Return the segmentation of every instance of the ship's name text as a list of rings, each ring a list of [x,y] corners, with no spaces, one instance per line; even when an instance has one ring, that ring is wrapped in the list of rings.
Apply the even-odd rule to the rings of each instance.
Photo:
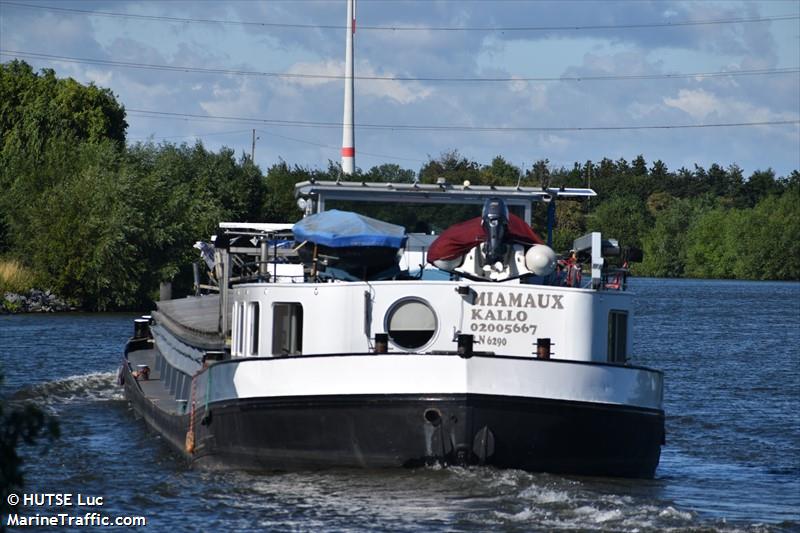
[[[562,301],[563,295],[508,293],[488,291],[483,291],[478,293],[474,301],[474,306],[487,307],[505,307],[501,310],[483,309],[472,309],[472,320],[485,320],[526,321],[527,313],[521,310],[517,311],[508,308],[534,308],[560,310],[564,309]]]

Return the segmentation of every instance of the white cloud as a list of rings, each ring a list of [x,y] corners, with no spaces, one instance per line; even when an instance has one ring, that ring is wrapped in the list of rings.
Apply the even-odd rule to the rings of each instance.
[[[663,100],[666,105],[683,111],[696,119],[701,120],[713,115],[716,119],[728,122],[760,122],[780,120],[797,120],[799,115],[795,112],[788,111],[776,112],[765,106],[759,106],[749,101],[741,100],[731,97],[723,98],[702,89],[693,90],[681,89],[676,98],[667,97]]]
[[[696,119],[703,119],[712,113],[721,110],[721,106],[720,102],[713,94],[709,93],[702,89],[693,90],[687,89],[681,89],[678,93],[678,97],[666,97],[662,100],[667,106],[679,109]]]

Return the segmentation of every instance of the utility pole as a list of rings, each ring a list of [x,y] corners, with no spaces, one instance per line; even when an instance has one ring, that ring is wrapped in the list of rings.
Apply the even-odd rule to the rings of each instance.
[[[251,156],[251,161],[254,165],[254,156],[256,137],[256,131],[254,128],[252,131],[252,135]]]

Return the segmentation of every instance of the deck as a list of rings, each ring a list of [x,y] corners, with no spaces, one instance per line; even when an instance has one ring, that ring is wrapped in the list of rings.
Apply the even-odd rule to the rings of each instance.
[[[158,302],[154,317],[158,323],[166,327],[175,335],[188,344],[208,350],[222,350],[225,346],[219,334],[220,311],[218,295],[206,295]]]

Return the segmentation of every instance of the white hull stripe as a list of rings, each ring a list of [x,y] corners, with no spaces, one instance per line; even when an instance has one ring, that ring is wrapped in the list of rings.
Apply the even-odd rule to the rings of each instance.
[[[206,388],[210,383],[209,403],[239,399],[302,396],[333,396],[388,394],[476,394],[534,398],[618,405],[661,410],[663,378],[660,373],[638,368],[523,359],[480,357],[463,359],[456,356],[418,355],[383,355],[344,356],[274,359],[250,359],[216,364],[198,377],[197,397],[206,399]]]

